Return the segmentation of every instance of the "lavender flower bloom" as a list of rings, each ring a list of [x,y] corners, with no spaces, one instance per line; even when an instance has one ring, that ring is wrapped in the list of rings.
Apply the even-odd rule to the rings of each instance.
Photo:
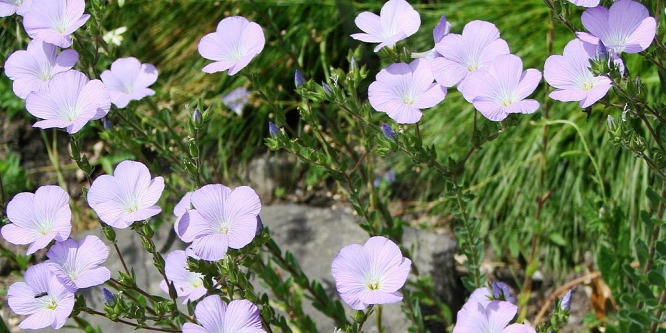
[[[89,235],[79,242],[71,238],[62,242],[58,242],[50,248],[46,255],[50,264],[53,273],[59,280],[59,281],[72,290],[86,288],[102,284],[110,279],[111,275],[109,270],[105,267],[100,265],[107,259],[109,251],[106,245],[97,236]]]
[[[655,37],[656,29],[656,22],[655,18],[649,16],[648,8],[638,2],[630,0],[620,0],[613,3],[610,9],[600,6],[587,9],[583,14],[581,19],[584,26],[591,33],[581,32],[576,33],[579,39],[596,46],[599,40],[610,50],[617,54],[624,53],[637,53],[643,51],[649,47]]]
[[[233,190],[220,184],[205,185],[192,193],[191,202],[195,209],[189,210],[180,220],[177,233],[184,242],[192,243],[192,251],[203,260],[214,261],[222,259],[225,255],[229,247],[235,249],[243,248],[254,239],[257,226],[257,217],[261,208],[261,202],[255,191],[247,186],[240,186]]]
[[[358,28],[364,32],[350,35],[353,38],[368,43],[379,43],[373,51],[377,52],[385,46],[392,47],[399,41],[404,39],[412,35],[418,31],[421,23],[420,17],[417,11],[405,0],[389,0],[383,6],[379,16],[371,12],[363,12],[356,17],[355,22]]]
[[[578,101],[581,108],[587,108],[605,96],[612,85],[612,81],[607,76],[594,76],[590,69],[591,65],[589,60],[595,56],[596,50],[593,45],[585,43],[576,38],[568,43],[564,50],[563,55],[552,55],[546,61],[544,68],[544,75],[546,82],[557,89],[548,95],[553,99],[565,102],[574,101]]]
[[[572,297],[572,294],[573,290],[569,290],[562,299],[560,305],[562,310],[569,311],[570,309]]]
[[[386,304],[400,302],[403,295],[398,291],[403,287],[411,268],[411,261],[403,257],[397,245],[385,237],[377,236],[369,239],[364,245],[354,244],[343,247],[332,262],[332,274],[336,283],[337,290],[344,301],[355,310],[364,310],[368,305],[377,304]]]
[[[13,90],[18,97],[25,99],[31,91],[47,92],[48,88],[48,84],[53,75],[70,70],[78,60],[78,53],[73,50],[64,50],[57,54],[57,47],[51,44],[36,40],[32,40],[28,45],[27,50],[20,50],[13,53],[9,56],[5,64],[5,71],[7,75],[13,81]]]
[[[534,332],[534,329],[527,331],[525,325],[520,325],[516,324],[506,327],[516,314],[518,307],[510,302],[502,301],[487,301],[484,303],[479,303],[471,298],[457,314],[457,322],[452,333],[505,333]]]
[[[88,192],[87,199],[89,204],[97,214],[102,221],[113,227],[121,229],[129,227],[133,222],[147,219],[160,213],[162,208],[155,205],[159,199],[164,189],[164,180],[161,176],[152,179],[148,169],[143,163],[132,161],[124,161],[116,166],[113,176],[109,175],[99,176],[92,184]]]
[[[16,14],[20,16],[24,16],[31,7],[32,3],[32,0],[0,0],[0,17],[4,17],[12,15],[16,13]]]
[[[84,14],[85,4],[85,0],[32,0],[33,4],[30,9],[24,16],[23,25],[28,35],[33,39],[39,40],[62,47],[69,47],[72,43],[70,35],[76,30],[85,24],[90,17],[88,14]]]
[[[236,89],[235,89],[223,97],[222,98],[222,103],[226,106],[239,116],[242,115],[243,109],[248,102],[249,97],[250,93],[246,88],[241,87]]]
[[[81,72],[72,70],[54,75],[48,84],[48,92],[31,92],[26,99],[26,108],[29,113],[43,120],[37,122],[32,126],[44,129],[49,128],[65,128],[68,133],[72,134],[78,132],[88,121],[100,119],[106,115],[110,108],[110,100],[109,95],[103,83],[98,80],[90,80]]]
[[[600,1],[601,0],[567,0],[570,2],[578,6],[587,7],[595,7],[599,5]]]
[[[147,96],[151,96],[155,94],[154,90],[147,88],[151,85],[156,82],[158,75],[156,68],[151,64],[143,64],[137,59],[132,57],[116,59],[112,64],[110,70],[106,70],[101,74],[101,78],[109,92],[111,101],[117,108],[124,108],[133,100],[137,101]]]
[[[444,36],[448,35],[450,31],[451,25],[447,20],[446,16],[442,15],[438,23],[433,30],[433,37],[435,44],[439,43],[444,37]]]
[[[388,139],[391,140],[395,140],[397,139],[397,135],[395,131],[389,125],[385,123],[382,123],[381,127],[383,135]]]
[[[246,18],[238,16],[224,18],[218,25],[216,32],[208,34],[202,38],[198,46],[198,50],[202,57],[216,61],[204,67],[203,70],[206,73],[213,73],[228,70],[228,75],[234,75],[249,64],[252,59],[262,51],[265,43],[265,38],[262,28],[256,23],[248,21]]]
[[[491,23],[477,20],[468,23],[463,30],[462,35],[456,34],[450,34],[446,35],[436,44],[435,48],[441,56],[434,59],[433,64],[433,74],[438,83],[447,87],[458,85],[458,90],[462,92],[462,86],[466,78],[473,72],[483,68],[500,55],[505,55],[510,53],[508,45],[500,36],[499,30]]]
[[[182,304],[187,304],[188,301],[194,301],[205,295],[207,291],[203,283],[203,275],[196,272],[192,272],[187,269],[187,257],[190,256],[196,259],[200,259],[189,249],[185,250],[187,251],[175,250],[168,254],[165,260],[165,272],[170,283],[173,283],[179,297],[185,297]],[[169,293],[169,289],[165,280],[161,280],[160,287],[164,292]]]
[[[74,294],[70,291],[62,284],[58,280],[51,272],[48,264],[42,263],[28,268],[24,275],[24,282],[18,282],[11,285],[8,290],[7,295],[7,300],[10,307],[16,314],[29,316],[18,325],[22,329],[40,329],[49,326],[55,329],[61,328],[65,323],[67,318],[71,313],[73,309],[75,301]]]
[[[541,79],[541,73],[535,69],[523,70],[522,60],[514,55],[502,55],[486,65],[484,70],[475,71],[469,75],[465,82],[462,92],[466,100],[474,104],[475,108],[491,121],[500,121],[506,118],[510,113],[532,114],[539,108],[539,103],[534,99],[524,99],[534,92]]]
[[[260,313],[256,305],[246,300],[237,300],[231,301],[227,306],[219,295],[212,295],[205,298],[196,305],[195,314],[197,321],[202,325],[198,325],[191,323],[184,323],[182,330],[183,333],[231,332],[256,333],[266,333],[262,328]]]
[[[58,186],[42,186],[34,193],[25,192],[17,194],[7,205],[7,217],[12,223],[5,225],[1,231],[3,238],[10,243],[20,245],[32,244],[28,247],[27,254],[29,255],[34,253],[38,250],[45,248],[52,240],[63,241],[69,237],[71,230],[71,213],[68,194]]]
[[[376,77],[376,81],[371,84],[368,91],[370,103],[375,110],[386,113],[394,120],[399,123],[416,123],[421,119],[422,115],[421,109],[431,108],[445,99],[446,89],[435,83],[429,60],[417,59],[408,64],[402,63],[393,64],[379,72]]]

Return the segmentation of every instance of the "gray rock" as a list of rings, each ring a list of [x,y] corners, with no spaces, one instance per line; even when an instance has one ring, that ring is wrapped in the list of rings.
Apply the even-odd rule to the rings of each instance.
[[[269,227],[271,235],[282,250],[292,252],[298,260],[305,273],[313,280],[319,280],[331,297],[338,298],[334,282],[330,272],[330,265],[337,252],[345,245],[356,243],[363,244],[369,237],[358,225],[359,218],[340,210],[291,205],[284,206],[270,206],[262,208],[261,217],[264,225]],[[403,242],[406,248],[412,249],[414,263],[422,274],[431,274],[435,283],[436,291],[443,300],[455,304],[457,300],[462,300],[461,292],[453,265],[453,255],[456,250],[455,241],[450,237],[438,235],[422,230],[407,228],[404,233]],[[117,230],[118,243],[128,266],[134,267],[137,277],[137,283],[145,290],[158,295],[167,296],[159,288],[159,281],[163,280],[152,264],[152,257],[142,249],[137,235],[132,230]],[[383,325],[386,333],[403,333],[408,331],[409,322],[400,309],[400,303],[383,306]],[[185,248],[185,244],[178,239],[174,242],[168,240],[171,228],[164,226],[155,233],[155,243],[165,254],[172,250]],[[313,308],[304,299],[304,310],[317,324],[321,333],[333,332],[334,326],[333,321]],[[101,327],[103,332],[130,332],[131,327],[120,324],[116,324],[104,318],[83,314],[83,318],[90,321],[92,325]],[[100,311],[103,309],[103,299],[100,287],[83,291],[89,306]],[[123,269],[114,249],[110,246],[110,254],[106,265],[112,272],[113,277]],[[374,318],[370,318],[365,327],[366,332],[377,332]],[[100,229],[91,232],[103,239]],[[258,291],[262,290],[261,283],[255,280]],[[74,238],[80,239],[86,235],[82,234]],[[352,311],[345,305],[350,316]],[[74,324],[71,318],[68,324]]]

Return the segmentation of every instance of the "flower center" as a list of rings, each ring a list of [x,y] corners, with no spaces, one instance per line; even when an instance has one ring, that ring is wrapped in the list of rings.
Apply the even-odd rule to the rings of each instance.
[[[65,20],[61,18],[54,22],[54,29],[60,34],[64,34],[67,29],[69,25]]]
[[[594,88],[594,85],[590,82],[586,82],[581,85],[581,89],[585,91],[589,91]]]
[[[45,73],[43,74],[38,78],[42,81],[46,82],[50,80],[51,79],[51,75],[49,73]]]
[[[376,277],[371,277],[366,283],[367,288],[370,290],[379,290],[380,288],[380,283],[379,279],[375,278]]]

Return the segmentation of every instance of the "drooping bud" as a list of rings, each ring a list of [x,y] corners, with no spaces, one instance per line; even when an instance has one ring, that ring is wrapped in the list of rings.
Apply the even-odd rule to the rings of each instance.
[[[305,80],[301,72],[297,69],[295,72],[294,77],[295,87],[298,88],[302,87],[305,83]]]
[[[395,131],[387,124],[386,123],[382,123],[381,127],[383,134],[387,139],[391,140],[395,140],[397,139],[397,135]]]

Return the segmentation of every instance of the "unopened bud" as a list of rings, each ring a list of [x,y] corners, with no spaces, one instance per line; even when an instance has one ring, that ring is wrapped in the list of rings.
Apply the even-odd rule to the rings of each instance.
[[[434,41],[435,43],[439,43],[445,35],[446,36],[450,31],[451,26],[450,24],[447,20],[445,14],[444,16],[443,14],[438,23],[433,30],[433,35]]]
[[[260,235],[263,229],[263,224],[261,219],[260,216],[257,216],[257,225],[255,234],[256,236]]]
[[[387,124],[386,123],[382,123],[381,127],[383,134],[387,139],[391,140],[395,140],[397,139],[397,135],[395,131]]]
[[[192,120],[195,125],[200,125],[202,122],[202,115],[198,108],[195,108],[195,109],[192,114]]]
[[[280,130],[273,122],[269,122],[268,124],[269,130],[271,137],[275,138],[280,135]]]
[[[111,291],[106,288],[103,288],[103,295],[105,304],[110,305],[111,305],[116,301],[116,297]]]
[[[358,66],[356,61],[354,57],[352,57],[350,61],[350,72],[352,72],[356,70],[358,70]]]
[[[572,298],[572,290],[569,290],[562,299],[561,303],[560,305],[562,310],[569,311],[570,309],[571,302]]]
[[[331,97],[333,94],[333,92],[330,86],[324,82],[322,83],[322,87],[325,93],[328,97]]]
[[[111,121],[105,118],[103,121],[103,127],[107,130],[111,130],[113,125]]]
[[[599,60],[604,60],[608,59],[609,55],[608,51],[604,44],[601,40],[599,40],[597,46],[595,54],[596,59]]]
[[[294,78],[296,88],[300,88],[301,87],[305,84],[305,80],[301,72],[298,69],[295,71]]]

